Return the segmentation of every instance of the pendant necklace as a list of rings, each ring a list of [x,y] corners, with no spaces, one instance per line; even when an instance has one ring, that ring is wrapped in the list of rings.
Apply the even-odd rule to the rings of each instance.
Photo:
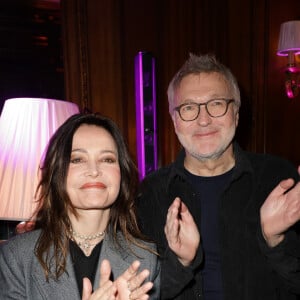
[[[85,254],[89,255],[91,246],[92,247],[96,245],[95,244],[90,242],[104,236],[105,232],[105,231],[94,234],[88,235],[82,235],[76,232],[72,229],[70,231],[71,235],[75,241],[75,237],[80,240],[83,240],[81,241],[77,241],[76,239],[76,242],[80,248],[84,251]]]

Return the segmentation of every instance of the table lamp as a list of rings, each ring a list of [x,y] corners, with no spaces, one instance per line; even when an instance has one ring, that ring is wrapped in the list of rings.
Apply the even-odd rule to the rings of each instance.
[[[34,198],[36,188],[38,181],[38,172],[42,156],[49,140],[58,127],[70,116],[79,112],[79,108],[76,104],[71,102],[53,99],[37,98],[12,98],[5,101],[0,118],[0,220],[11,222],[14,226],[21,221],[26,221],[30,219],[37,205]],[[2,227],[0,234],[0,239],[7,238],[11,229],[8,225],[7,230]]]

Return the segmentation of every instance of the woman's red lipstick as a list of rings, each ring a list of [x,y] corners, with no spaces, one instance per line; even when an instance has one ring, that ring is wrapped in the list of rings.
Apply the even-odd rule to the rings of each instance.
[[[106,185],[104,183],[100,182],[89,182],[84,184],[79,188],[84,189],[95,188],[102,189],[106,188]]]

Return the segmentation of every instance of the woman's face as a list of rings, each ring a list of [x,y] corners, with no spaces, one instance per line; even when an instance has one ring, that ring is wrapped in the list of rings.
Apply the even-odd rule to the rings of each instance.
[[[117,147],[110,133],[103,128],[95,125],[91,125],[83,124],[78,128],[73,137],[72,148],[66,184],[67,192],[75,209],[86,210],[101,210],[109,208],[115,201],[119,193],[121,176],[120,171],[118,152]]]

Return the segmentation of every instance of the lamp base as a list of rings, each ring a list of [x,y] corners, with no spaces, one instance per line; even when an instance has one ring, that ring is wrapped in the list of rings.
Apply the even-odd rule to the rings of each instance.
[[[284,81],[285,87],[285,92],[287,97],[291,99],[296,97],[299,95],[300,89],[300,67],[295,64],[289,64],[280,70],[284,73],[285,73],[285,83]]]
[[[299,93],[300,83],[300,68],[295,66],[289,66],[291,67],[287,67],[285,72],[286,76],[285,84],[286,94],[288,97],[289,98],[293,98],[297,97]]]

